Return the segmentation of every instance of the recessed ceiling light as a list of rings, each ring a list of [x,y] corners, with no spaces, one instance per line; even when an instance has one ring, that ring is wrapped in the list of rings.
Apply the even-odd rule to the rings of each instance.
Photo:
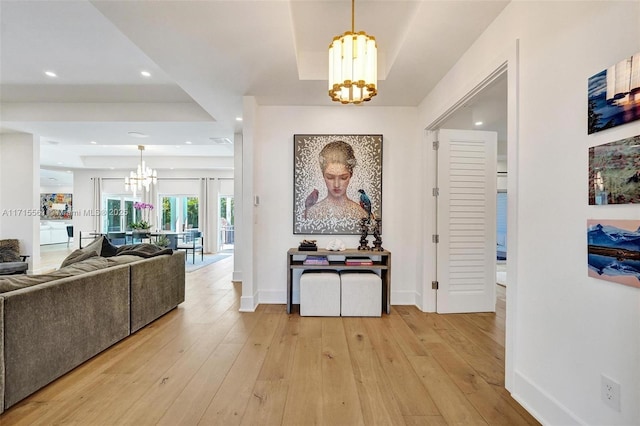
[[[243,118],[241,117],[236,117],[236,121],[240,121],[239,122],[243,121]]]
[[[145,138],[149,137],[149,135],[139,132],[133,131],[128,132],[128,134],[133,137],[140,138]]]
[[[475,126],[479,126],[483,125],[483,122],[481,121],[477,121],[473,124],[475,124]]]
[[[147,78],[151,76],[151,73],[147,71],[141,71],[140,73],[143,77],[147,77]]]
[[[71,170],[67,170],[66,173],[70,173],[69,174],[73,172]]]
[[[190,141],[185,141],[185,144],[189,144],[189,145],[193,143]]]
[[[96,144],[98,143],[95,141],[90,141],[90,143],[95,145]]]
[[[46,71],[44,72],[46,76],[53,78],[57,77],[57,74],[55,72],[51,71]]]

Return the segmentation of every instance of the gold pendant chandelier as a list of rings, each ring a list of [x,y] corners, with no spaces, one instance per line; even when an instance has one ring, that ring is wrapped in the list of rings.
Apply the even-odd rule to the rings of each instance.
[[[151,184],[157,184],[157,172],[146,166],[145,162],[142,158],[142,153],[145,148],[143,145],[138,145],[138,149],[140,152],[140,162],[135,172],[131,171],[129,177],[125,177],[125,191],[132,191],[135,198],[137,192],[142,190],[143,187],[148,193]]]
[[[377,48],[375,38],[362,31],[355,34],[354,28],[355,0],[352,0],[352,26],[351,31],[335,37],[329,47],[329,78],[328,82],[329,94],[332,100],[346,104],[359,104],[370,99],[377,94]]]

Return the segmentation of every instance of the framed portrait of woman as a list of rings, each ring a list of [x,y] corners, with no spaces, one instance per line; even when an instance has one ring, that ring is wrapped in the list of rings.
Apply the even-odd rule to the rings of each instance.
[[[363,217],[371,221],[381,217],[382,195],[382,135],[318,135],[300,134],[294,136],[294,234],[355,235],[360,234],[360,222]]]

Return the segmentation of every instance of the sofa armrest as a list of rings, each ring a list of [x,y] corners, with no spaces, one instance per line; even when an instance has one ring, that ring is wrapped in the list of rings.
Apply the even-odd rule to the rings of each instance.
[[[164,255],[153,257],[135,262],[129,264],[131,276],[131,328],[129,332],[133,333],[176,307],[185,300],[185,252],[175,251],[170,255]]]

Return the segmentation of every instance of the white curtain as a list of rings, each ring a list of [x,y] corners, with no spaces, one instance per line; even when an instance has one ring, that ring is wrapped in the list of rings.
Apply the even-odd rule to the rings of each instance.
[[[151,230],[159,230],[157,217],[159,213],[158,213],[161,208],[161,204],[158,199],[158,193],[157,184],[154,185],[150,185],[149,191],[143,190],[142,195],[142,201],[149,204],[153,205],[154,209],[149,212],[149,222],[151,226]]]
[[[210,199],[210,190],[211,186],[209,182],[209,178],[200,178],[200,185],[199,210],[198,214],[199,218],[199,228],[203,236],[204,252],[209,253],[216,250],[211,250],[211,245],[214,229],[211,222],[212,212],[209,211],[210,206],[214,205]]]
[[[97,212],[101,210],[102,195],[103,189],[103,179],[100,177],[93,177],[93,211]],[[101,224],[101,220],[102,216],[98,214],[94,214],[93,217],[93,225],[94,231],[98,232],[102,232]]]

